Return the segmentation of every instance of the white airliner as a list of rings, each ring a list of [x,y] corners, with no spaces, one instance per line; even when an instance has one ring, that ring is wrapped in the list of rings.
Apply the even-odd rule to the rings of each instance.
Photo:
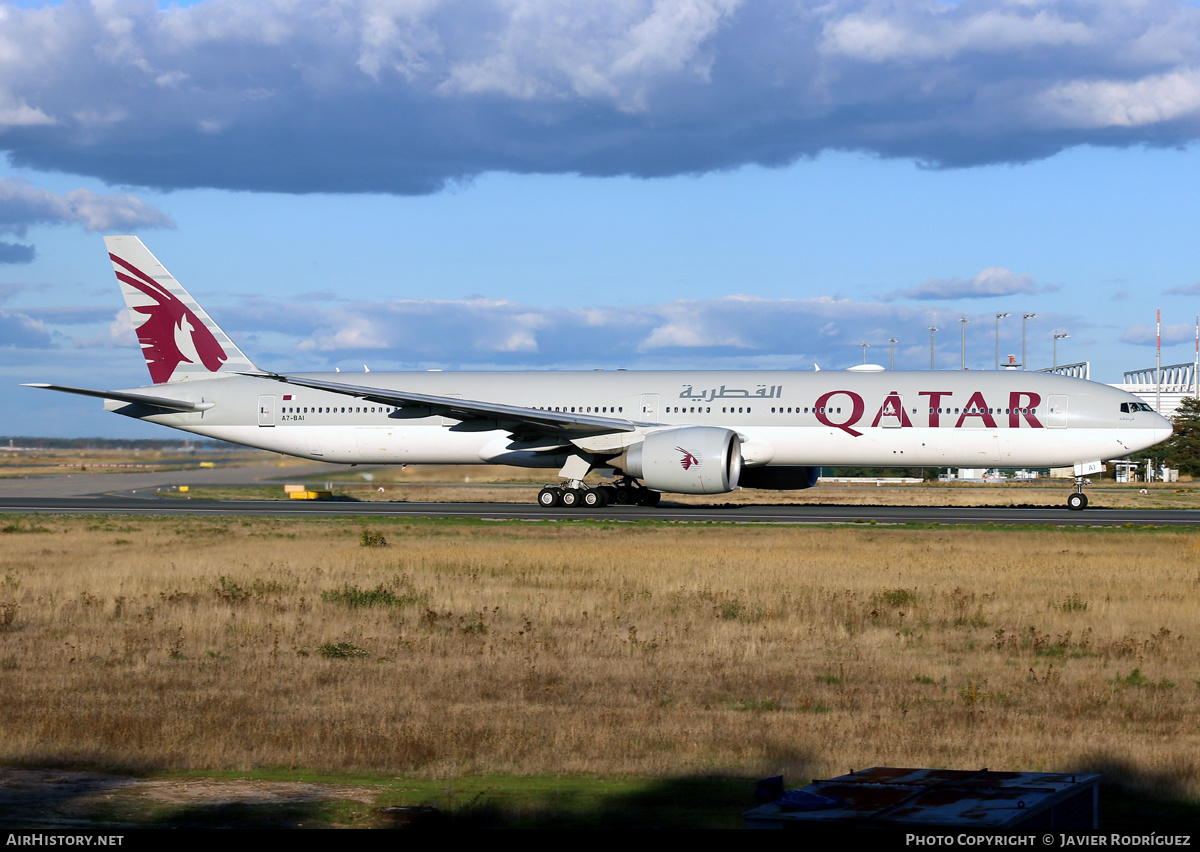
[[[257,368],[135,236],[106,237],[108,250],[154,384],[112,392],[40,383],[31,386],[101,398],[109,411],[213,438],[315,460],[348,464],[501,464],[558,471],[562,483],[543,488],[537,499],[543,505],[656,504],[661,493],[718,494],[740,487],[785,490],[812,487],[822,466],[971,467],[1075,466],[1075,487],[1066,500],[1071,510],[1087,507],[1083,478],[1102,469],[1103,462],[1147,448],[1170,437],[1172,425],[1131,394],[1097,383],[1033,372],[902,371],[726,372],[368,372],[355,381],[344,373],[277,374]],[[589,487],[582,479],[592,470],[603,471],[614,484]]]

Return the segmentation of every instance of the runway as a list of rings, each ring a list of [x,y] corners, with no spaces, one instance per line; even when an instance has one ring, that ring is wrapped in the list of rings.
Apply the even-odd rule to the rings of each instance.
[[[1200,524],[1199,512],[1171,510],[1093,509],[1077,512],[1058,507],[996,508],[805,505],[673,505],[667,500],[655,508],[612,506],[601,509],[544,509],[532,503],[447,503],[327,501],[245,501],[189,500],[173,497],[101,494],[73,497],[0,497],[0,513],[320,517],[460,518],[500,520],[559,521],[563,520],[693,522],[807,524],[839,524],[856,523],[899,524],[1117,526],[1126,524],[1157,526],[1192,526]]]
[[[316,517],[463,518],[542,521],[575,520],[811,524],[974,524],[1086,526],[1200,526],[1200,511],[1089,508],[1078,513],[1062,507],[915,507],[909,506],[734,504],[724,503],[718,494],[709,505],[674,504],[667,495],[658,507],[612,506],[596,509],[543,508],[533,503],[360,502],[352,499],[325,501],[263,500],[189,500],[154,490],[186,484],[194,488],[261,484],[324,479],[334,468],[327,465],[282,468],[265,465],[150,472],[48,476],[0,480],[0,513],[109,514]]]

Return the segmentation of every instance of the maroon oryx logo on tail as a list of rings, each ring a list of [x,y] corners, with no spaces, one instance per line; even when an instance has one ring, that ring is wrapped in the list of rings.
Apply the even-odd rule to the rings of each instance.
[[[218,372],[228,357],[212,333],[195,314],[174,295],[152,278],[126,261],[110,253],[110,258],[125,271],[116,270],[117,278],[151,299],[152,303],[130,308],[133,312],[147,317],[136,329],[153,382],[158,384],[168,382],[180,363],[200,363],[211,372]]]
[[[674,448],[682,454],[680,462],[683,469],[688,470],[693,466],[699,466],[702,462],[697,456],[681,447]]]

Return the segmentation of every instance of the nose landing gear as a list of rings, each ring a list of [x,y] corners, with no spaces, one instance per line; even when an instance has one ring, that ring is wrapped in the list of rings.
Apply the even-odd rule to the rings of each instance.
[[[1087,507],[1088,503],[1088,498],[1083,492],[1083,488],[1085,484],[1090,484],[1090,480],[1086,479],[1082,476],[1076,476],[1074,479],[1074,485],[1075,491],[1068,496],[1067,501],[1068,510],[1081,511]]]

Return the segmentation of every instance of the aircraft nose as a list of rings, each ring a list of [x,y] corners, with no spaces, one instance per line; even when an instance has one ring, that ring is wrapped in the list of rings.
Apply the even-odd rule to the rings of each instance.
[[[1173,425],[1171,421],[1165,417],[1155,414],[1156,422],[1153,428],[1154,439],[1155,443],[1159,443],[1170,438],[1173,432]]]

